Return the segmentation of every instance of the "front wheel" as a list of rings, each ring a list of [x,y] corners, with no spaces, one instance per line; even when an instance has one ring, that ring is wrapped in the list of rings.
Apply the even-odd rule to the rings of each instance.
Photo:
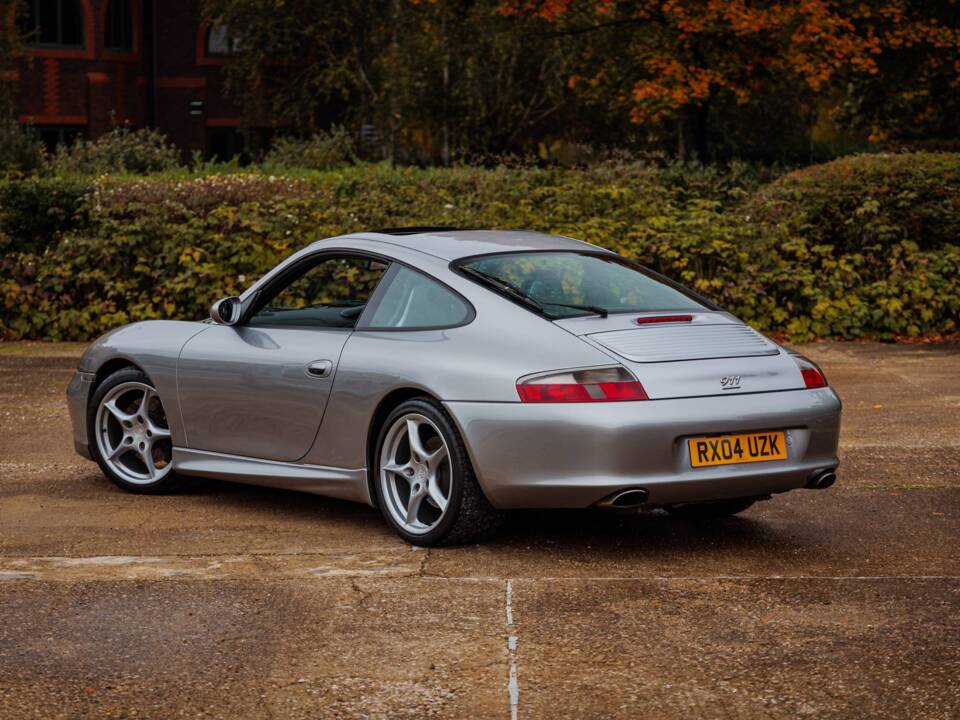
[[[94,457],[105,475],[121,488],[133,493],[152,494],[171,491],[180,484],[180,477],[173,472],[171,431],[159,395],[147,376],[136,368],[124,368],[108,376],[94,393],[88,412],[88,430]]]
[[[377,474],[375,485],[378,504],[388,523],[408,542],[422,546],[464,543],[483,539],[496,531],[503,515],[492,507],[479,486],[461,437],[440,404],[428,398],[418,398],[403,403],[390,414],[380,432],[376,448]]]

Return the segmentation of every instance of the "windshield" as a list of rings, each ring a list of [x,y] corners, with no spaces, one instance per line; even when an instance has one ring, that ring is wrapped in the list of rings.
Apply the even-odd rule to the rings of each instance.
[[[462,271],[552,319],[606,313],[711,309],[690,295],[643,271],[617,256],[602,256],[572,252],[534,252],[498,255],[475,258],[459,265]]]

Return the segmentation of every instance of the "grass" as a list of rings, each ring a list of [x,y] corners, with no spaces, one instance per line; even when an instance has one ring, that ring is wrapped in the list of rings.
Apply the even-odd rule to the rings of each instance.
[[[34,341],[0,341],[0,357],[79,357],[90,343],[84,342],[56,342]]]

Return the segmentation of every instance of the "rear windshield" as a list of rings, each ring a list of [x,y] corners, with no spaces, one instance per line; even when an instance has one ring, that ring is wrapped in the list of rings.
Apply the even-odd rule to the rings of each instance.
[[[711,309],[693,296],[620,258],[572,252],[533,252],[487,256],[469,260],[458,265],[463,273],[553,319],[604,313]]]

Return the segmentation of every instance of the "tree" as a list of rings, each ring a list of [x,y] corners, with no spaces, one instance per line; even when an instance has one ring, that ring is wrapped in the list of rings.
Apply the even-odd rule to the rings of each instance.
[[[925,0],[925,2],[874,2],[860,7],[861,22],[872,24],[874,34],[879,38],[882,51],[876,58],[877,73],[853,77],[843,94],[843,102],[836,117],[840,124],[866,134],[873,143],[901,143],[960,140],[960,3],[956,0]]]
[[[240,51],[228,67],[231,92],[240,98],[251,122],[268,118],[295,131],[306,132],[338,123],[354,127],[374,127],[389,157],[409,162],[449,162],[453,154],[486,155],[527,149],[539,137],[564,126],[562,115],[570,106],[566,49],[546,35],[550,25],[537,17],[509,18],[498,12],[497,2],[392,0],[387,2],[332,0],[320,10],[313,0],[206,0],[205,14],[227,24],[238,35]]]
[[[23,0],[0,0],[0,49],[0,119],[10,122],[15,115],[15,102],[18,82],[17,63],[23,56],[22,50],[23,42],[17,17],[23,10]]]
[[[308,0],[206,0],[203,11],[210,20],[226,24],[237,39],[238,50],[227,65],[228,87],[242,99],[241,107],[248,120],[260,121],[269,117],[279,124],[312,130],[322,117],[335,115],[345,106],[359,107],[361,113],[379,98],[378,56],[385,43],[382,35],[384,24],[379,21],[384,4],[367,0],[331,0],[320,6]]]
[[[594,34],[602,38],[591,51],[581,72],[570,77],[570,85],[587,95],[605,95],[636,124],[676,121],[678,154],[708,158],[708,121],[711,107],[722,98],[731,99],[740,106],[777,85],[801,83],[812,94],[822,91],[836,76],[847,72],[876,73],[880,42],[872,28],[858,25],[856,17],[832,0],[801,0],[761,3],[744,0],[639,0],[631,3],[611,0],[504,0],[500,9],[507,15],[533,14],[551,22],[566,34]]]
[[[320,6],[311,0],[204,0],[207,17],[226,23],[241,38],[240,52],[228,66],[231,89],[253,124],[272,123],[304,134],[335,124],[375,130],[387,157],[406,162],[447,162],[456,155],[526,154],[542,143],[568,141],[598,147],[668,150],[679,156],[712,160],[736,157],[790,161],[815,159],[829,141],[850,149],[874,143],[911,142],[933,138],[956,142],[960,133],[960,0],[631,0],[330,0]]]

